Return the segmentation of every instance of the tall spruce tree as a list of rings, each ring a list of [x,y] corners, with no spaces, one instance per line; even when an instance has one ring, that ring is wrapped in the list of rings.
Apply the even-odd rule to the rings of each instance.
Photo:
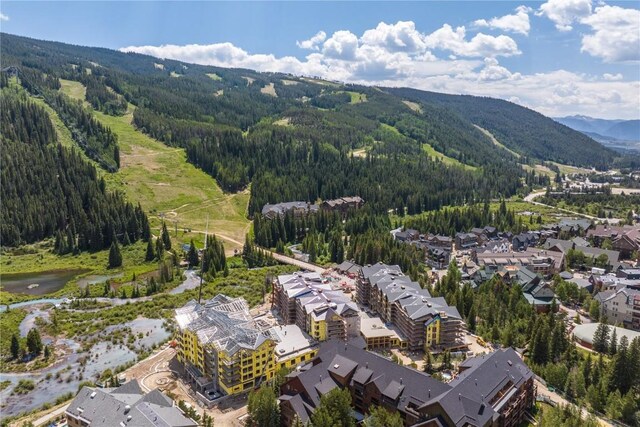
[[[593,338],[593,349],[599,353],[603,353],[607,352],[609,343],[609,326],[602,321],[597,327],[594,333]]]
[[[111,244],[109,253],[108,268],[116,268],[122,266],[122,257],[119,245],[116,239],[114,239]]]
[[[171,239],[168,231],[165,222],[163,222],[162,227],[161,237],[165,250],[171,250]]]
[[[29,330],[27,337],[27,348],[29,353],[33,354],[38,355],[42,352],[43,346],[39,332],[35,327]]]
[[[18,336],[15,332],[12,336],[10,349],[13,359],[17,359],[20,353],[20,344]]]
[[[146,251],[145,256],[145,261],[150,262],[148,261],[152,261],[155,257],[154,249],[152,244],[152,240],[150,237],[147,241]]]
[[[189,267],[192,268],[197,267],[199,264],[199,258],[197,250],[194,242],[192,238],[190,242],[190,247],[187,256],[187,260],[189,263]]]

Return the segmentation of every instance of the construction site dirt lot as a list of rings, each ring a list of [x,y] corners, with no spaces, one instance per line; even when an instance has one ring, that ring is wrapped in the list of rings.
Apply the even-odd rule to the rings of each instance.
[[[210,409],[206,408],[200,404],[200,399],[196,397],[191,387],[180,378],[180,368],[176,358],[176,350],[168,346],[159,352],[142,361],[124,372],[127,382],[131,379],[137,379],[145,391],[159,389],[174,398],[176,402],[183,400],[194,408],[199,415],[205,412],[214,418],[215,425],[239,427],[244,425],[242,419],[247,415],[247,395],[230,398]]]

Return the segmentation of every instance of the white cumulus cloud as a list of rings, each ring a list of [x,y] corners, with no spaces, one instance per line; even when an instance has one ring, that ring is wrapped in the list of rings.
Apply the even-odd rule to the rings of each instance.
[[[596,8],[593,14],[582,19],[580,22],[590,27],[595,32],[583,36],[581,51],[586,52],[593,56],[601,58],[606,62],[617,62],[640,61],[640,10],[622,8],[618,6],[605,5]]]
[[[479,33],[469,40],[466,40],[466,30],[464,26],[457,27],[455,30],[448,24],[444,24],[441,28],[437,30],[425,37],[425,43],[427,47],[437,49],[448,50],[457,56],[470,57],[484,57],[507,56],[519,55],[521,53],[515,41],[511,38],[505,35],[493,36]]]
[[[296,41],[296,44],[299,48],[311,50],[319,50],[319,46],[326,40],[326,34],[324,31],[320,31],[314,35],[314,36],[307,40],[301,41]]]
[[[489,20],[482,19],[474,21],[474,25],[482,27],[486,27],[508,31],[525,35],[529,35],[530,28],[529,13],[533,10],[526,6],[520,6],[515,9],[515,14],[506,15],[501,17],[495,17]]]
[[[621,73],[613,74],[608,73],[604,73],[603,76],[602,76],[604,80],[611,81],[616,81],[623,80],[623,76]]]
[[[592,10],[592,4],[591,0],[548,0],[547,2],[541,5],[537,15],[541,16],[545,16],[555,23],[556,28],[561,31],[569,31],[573,28],[571,24],[584,18],[590,15]]]
[[[9,16],[4,14],[0,12],[0,21],[9,21]]]
[[[414,21],[399,21],[395,24],[387,24],[381,21],[375,29],[366,30],[360,40],[363,45],[380,46],[391,52],[399,51],[408,52],[416,52],[425,50],[424,35],[416,30]]]
[[[349,31],[337,31],[328,39],[324,43],[322,50],[324,55],[330,58],[347,60],[351,60],[355,59],[356,51],[358,47],[358,40],[357,36]]]

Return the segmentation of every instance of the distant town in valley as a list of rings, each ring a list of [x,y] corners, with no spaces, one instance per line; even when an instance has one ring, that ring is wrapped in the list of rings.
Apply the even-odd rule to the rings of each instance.
[[[124,31],[104,48],[2,32],[0,55],[0,426],[202,427],[555,427],[640,426],[640,119],[640,105],[627,99],[639,82],[627,79],[626,67],[640,59],[637,45],[625,54],[593,45],[633,37],[637,5],[610,5],[583,0],[550,0],[540,5],[508,5],[507,15],[421,33],[412,21],[382,22],[358,36],[346,30],[295,41],[306,57],[248,53],[230,42],[223,45],[225,63],[211,46],[158,44],[150,31]],[[528,37],[544,47],[546,38],[569,37],[575,26],[582,32],[578,55],[590,55],[595,75],[561,70],[553,72],[553,96],[535,93],[546,72],[511,72],[496,58],[530,56],[530,47],[511,39]],[[12,30],[19,9],[34,6],[2,2],[2,31]],[[218,3],[213,33],[225,30],[232,4]],[[595,103],[607,115],[614,102],[625,119],[592,119]],[[621,29],[612,36],[603,27],[603,13]],[[104,23],[87,18],[97,39]],[[486,13],[497,15],[506,5],[494,2]],[[435,2],[428,7],[450,12],[449,5]],[[141,45],[112,49],[125,39]],[[258,11],[276,4],[250,4]],[[128,10],[142,6],[111,2]],[[81,2],[73,15],[90,6]],[[159,1],[143,4],[154,11]],[[286,23],[278,34],[294,30]],[[277,4],[286,11],[298,5]]]

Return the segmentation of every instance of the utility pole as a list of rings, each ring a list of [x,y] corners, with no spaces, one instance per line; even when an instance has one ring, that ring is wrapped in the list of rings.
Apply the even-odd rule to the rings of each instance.
[[[199,287],[198,304],[200,304],[201,303],[202,291],[203,280],[205,260],[206,254],[208,231],[208,226],[209,218],[207,214],[207,219],[205,231],[205,239],[202,259],[201,264],[200,283]]]

